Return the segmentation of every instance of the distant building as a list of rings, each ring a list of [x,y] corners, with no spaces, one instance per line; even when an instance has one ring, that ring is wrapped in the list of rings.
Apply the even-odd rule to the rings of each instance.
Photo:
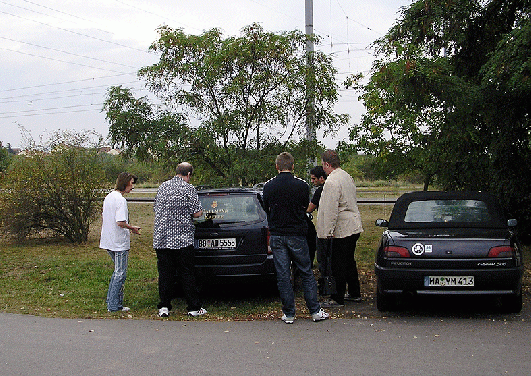
[[[118,149],[114,149],[110,147],[101,147],[99,150],[100,153],[105,153],[113,155],[117,155],[121,154],[121,151]]]

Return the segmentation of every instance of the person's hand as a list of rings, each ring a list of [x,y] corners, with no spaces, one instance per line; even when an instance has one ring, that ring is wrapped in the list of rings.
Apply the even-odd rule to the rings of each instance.
[[[135,226],[131,226],[131,230],[134,234],[138,234],[139,236],[141,228],[142,227]]]

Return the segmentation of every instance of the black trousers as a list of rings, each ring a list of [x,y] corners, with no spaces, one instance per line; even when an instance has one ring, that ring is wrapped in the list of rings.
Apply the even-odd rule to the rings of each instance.
[[[359,238],[360,234],[354,234],[344,238],[334,238],[332,244],[332,254],[331,261],[332,273],[335,279],[336,283],[337,294],[330,297],[340,304],[344,304],[344,297],[347,284],[349,293],[352,297],[360,297],[360,286],[356,262],[354,256],[357,241]]]
[[[159,276],[159,295],[160,301],[157,308],[167,307],[170,311],[172,307],[171,301],[175,296],[175,284],[177,276],[179,276],[181,284],[186,301],[188,311],[195,311],[201,308],[201,303],[195,277],[194,247],[190,246],[182,249],[156,249],[157,259],[157,265]]]

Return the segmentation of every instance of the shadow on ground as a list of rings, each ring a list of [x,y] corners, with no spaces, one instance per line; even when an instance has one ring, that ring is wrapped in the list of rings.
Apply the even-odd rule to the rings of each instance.
[[[531,297],[525,294],[522,311],[518,313],[504,313],[501,307],[499,298],[484,296],[411,296],[400,299],[395,310],[381,312],[377,310],[375,296],[366,297],[363,302],[359,303],[346,302],[345,307],[332,310],[337,317],[352,318],[411,318],[426,317],[474,319],[485,319],[515,321],[531,321]]]

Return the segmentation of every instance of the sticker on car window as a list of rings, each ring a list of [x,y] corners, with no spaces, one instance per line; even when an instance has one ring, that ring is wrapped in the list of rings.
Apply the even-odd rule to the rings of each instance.
[[[424,248],[425,253],[431,253],[432,251],[432,245],[425,245],[425,250]]]
[[[415,243],[417,244],[414,244],[411,250],[412,250],[412,253],[418,256],[422,255],[424,253],[425,249],[424,245],[420,243]]]

